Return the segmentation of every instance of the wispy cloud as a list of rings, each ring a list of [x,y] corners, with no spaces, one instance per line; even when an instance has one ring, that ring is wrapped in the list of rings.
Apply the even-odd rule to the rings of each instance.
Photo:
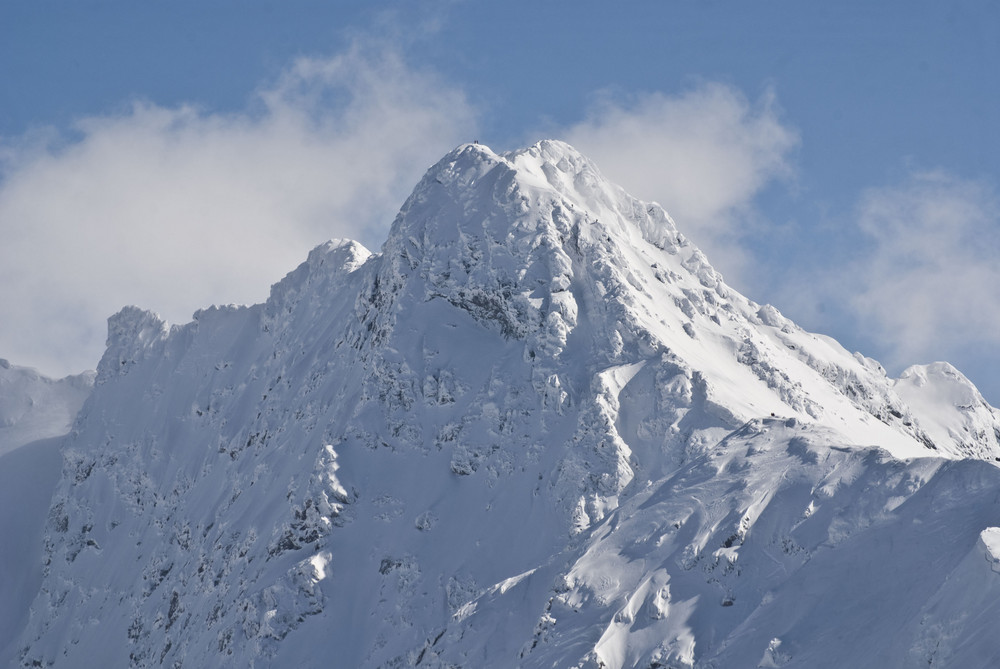
[[[746,260],[739,241],[746,222],[752,218],[753,200],[770,181],[793,178],[792,155],[799,142],[797,132],[780,118],[774,92],[769,90],[753,103],[738,89],[721,83],[705,82],[677,96],[653,92],[621,103],[606,93],[590,110],[585,120],[565,130],[565,138],[597,163],[608,177],[642,199],[659,201],[677,221],[680,228],[700,245],[718,267],[727,267],[727,274],[738,273]]]
[[[985,183],[963,180],[939,171],[914,174],[900,185],[866,191],[860,202],[858,224],[872,245],[850,272],[856,277],[856,293],[848,300],[857,317],[884,345],[890,365],[937,359],[961,359],[967,347],[985,345],[1000,346],[1000,266],[996,261],[1000,250],[1000,201],[992,188]]]
[[[82,119],[70,133],[51,131],[0,143],[0,308],[5,324],[0,330],[0,356],[56,374],[95,366],[104,345],[104,318],[131,302],[158,311],[172,321],[186,321],[195,309],[217,302],[258,302],[267,296],[268,286],[301,261],[310,247],[332,237],[348,237],[378,246],[400,204],[424,170],[454,145],[473,136],[477,116],[462,92],[430,72],[414,70],[392,49],[357,46],[333,58],[297,60],[278,80],[262,87],[242,113],[222,114],[191,107],[168,108],[137,101],[125,113]]]

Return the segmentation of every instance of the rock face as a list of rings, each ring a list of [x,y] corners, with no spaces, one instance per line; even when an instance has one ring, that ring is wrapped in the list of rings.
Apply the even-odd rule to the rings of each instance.
[[[978,666],[1000,654],[1000,588],[994,532],[1000,513],[1000,415],[951,367],[916,368],[894,382],[878,364],[797,327],[771,306],[759,306],[731,290],[659,206],[632,199],[568,145],[549,141],[501,156],[480,145],[461,146],[432,167],[403,206],[379,255],[349,241],[323,244],[254,307],[207,308],[186,325],[169,327],[154,315],[131,307],[113,316],[94,391],[62,445],[64,462],[45,525],[43,582],[14,655],[21,666],[583,667]]]

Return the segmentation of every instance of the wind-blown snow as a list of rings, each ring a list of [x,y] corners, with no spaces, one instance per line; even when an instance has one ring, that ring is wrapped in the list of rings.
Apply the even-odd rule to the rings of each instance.
[[[632,199],[568,145],[549,141],[502,156],[481,145],[461,145],[429,170],[402,208],[380,254],[344,240],[321,245],[258,306],[209,308],[179,327],[132,306],[113,316],[94,391],[62,444],[63,464],[43,529],[45,567],[16,656],[23,666],[667,667],[982,666],[1000,655],[998,545],[1000,415],[951,367],[916,368],[894,382],[878,364],[797,327],[772,307],[753,303],[731,289],[659,206]]]

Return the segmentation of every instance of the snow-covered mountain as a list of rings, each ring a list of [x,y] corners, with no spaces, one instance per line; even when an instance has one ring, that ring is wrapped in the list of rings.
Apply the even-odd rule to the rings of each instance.
[[[879,364],[797,327],[772,307],[755,304],[732,290],[658,205],[639,202],[605,180],[589,161],[561,142],[548,141],[502,156],[481,145],[462,145],[431,168],[404,205],[379,255],[349,241],[323,244],[254,307],[212,307],[178,327],[131,306],[110,319],[108,344],[91,394],[62,444],[62,467],[42,531],[42,583],[9,648],[15,666],[588,667],[994,667],[1000,657],[1000,417],[958,371],[944,364],[916,367],[892,381]]]
[[[48,378],[33,369],[14,365],[4,359],[0,359],[0,456],[33,441],[59,436],[68,432],[76,415],[93,386],[94,372],[87,372],[57,380]]]

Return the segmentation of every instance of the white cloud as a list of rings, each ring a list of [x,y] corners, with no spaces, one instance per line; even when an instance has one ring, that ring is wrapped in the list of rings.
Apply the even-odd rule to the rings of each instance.
[[[680,95],[647,94],[624,106],[607,96],[590,110],[587,119],[565,131],[566,139],[598,164],[605,175],[639,198],[660,202],[678,223],[680,229],[702,247],[716,266],[730,274],[739,273],[746,259],[740,249],[740,237],[752,215],[752,200],[770,181],[794,176],[789,157],[798,144],[798,134],[780,120],[773,91],[769,91],[753,104],[736,88],[718,83],[704,83]]]
[[[903,185],[867,191],[861,201],[858,224],[874,245],[851,270],[859,288],[850,303],[863,327],[873,332],[883,342],[890,364],[899,365],[944,358],[963,360],[968,347],[1000,346],[1000,266],[996,261],[1000,248],[1000,203],[990,186],[937,172],[912,175]]]
[[[126,113],[82,119],[71,134],[40,133],[0,144],[0,302],[0,355],[56,375],[95,366],[103,347],[106,317],[128,303],[152,309],[174,322],[187,320],[195,309],[214,303],[262,301],[272,283],[303,260],[309,248],[331,237],[351,237],[370,245],[380,244],[397,208],[425,169],[453,146],[474,136],[475,114],[462,93],[429,73],[412,70],[395,52],[356,47],[334,58],[297,60],[275,83],[259,90],[249,109],[235,114],[212,113],[192,107],[168,108],[138,101]]]

